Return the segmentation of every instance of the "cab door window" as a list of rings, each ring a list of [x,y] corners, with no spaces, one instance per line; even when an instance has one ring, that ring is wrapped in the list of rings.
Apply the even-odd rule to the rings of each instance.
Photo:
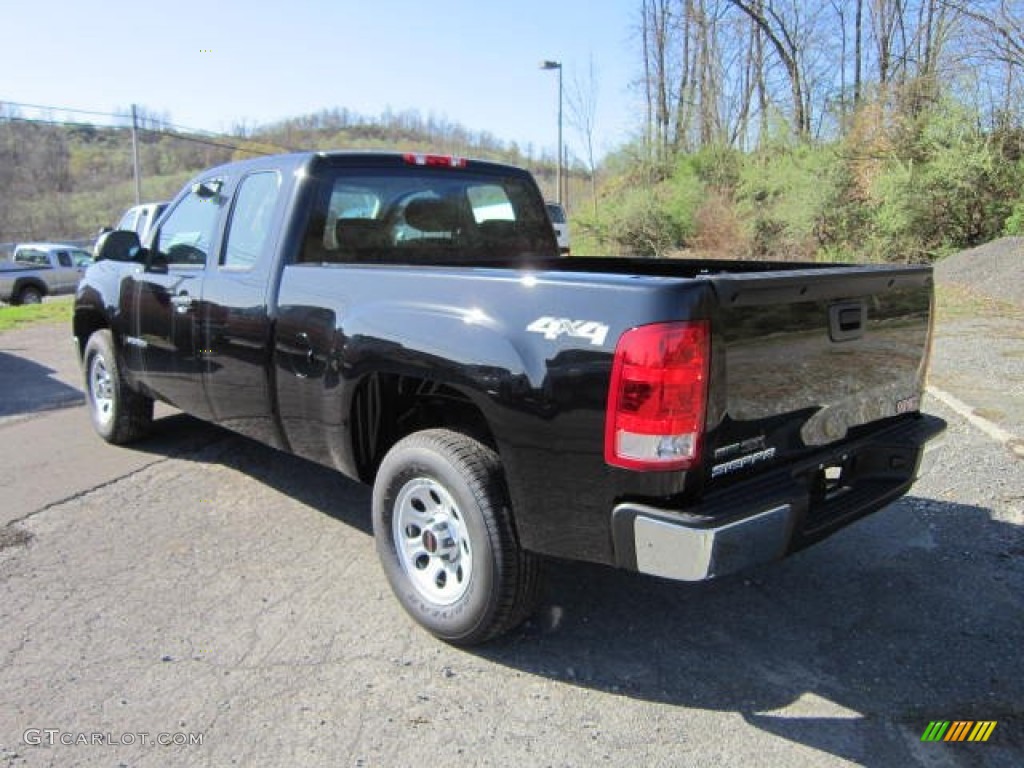
[[[232,213],[221,263],[225,267],[237,269],[251,269],[262,255],[270,237],[274,214],[279,196],[281,181],[278,173],[272,171],[255,173],[245,178],[239,186]]]
[[[155,249],[159,258],[165,259],[167,265],[204,266],[213,243],[222,200],[219,181],[208,181],[197,185],[189,195],[181,200],[164,222],[156,238]]]

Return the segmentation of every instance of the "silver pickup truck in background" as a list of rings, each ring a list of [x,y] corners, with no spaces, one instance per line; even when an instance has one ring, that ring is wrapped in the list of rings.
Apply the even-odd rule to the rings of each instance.
[[[87,266],[92,263],[92,255],[86,250],[65,244],[53,243],[26,243],[17,245],[10,260],[0,262],[0,301],[18,305],[40,303],[45,295],[73,294]]]

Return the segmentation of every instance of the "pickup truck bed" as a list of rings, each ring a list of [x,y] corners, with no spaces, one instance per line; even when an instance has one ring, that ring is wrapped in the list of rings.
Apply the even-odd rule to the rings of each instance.
[[[925,444],[943,429],[942,421],[919,412],[930,345],[932,280],[930,268],[622,259],[561,259],[540,196],[528,174],[504,166],[413,155],[317,154],[264,159],[212,169],[183,190],[147,244],[130,233],[111,233],[79,290],[74,323],[97,430],[112,443],[135,439],[145,431],[154,398],[375,485],[373,514],[378,550],[396,595],[410,614],[437,636],[458,643],[481,642],[521,621],[536,601],[540,555],[588,560],[683,580],[707,579],[782,556],[820,539],[905,493],[918,474]],[[248,217],[265,219],[256,239]]]

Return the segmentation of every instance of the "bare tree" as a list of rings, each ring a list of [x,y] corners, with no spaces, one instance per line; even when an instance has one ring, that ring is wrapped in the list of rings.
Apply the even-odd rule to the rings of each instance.
[[[698,50],[697,70],[700,107],[699,138],[701,146],[705,147],[716,143],[721,135],[722,117],[720,109],[720,101],[722,94],[721,64],[724,55],[719,44],[719,20],[713,3],[701,0],[697,20],[700,44]]]
[[[798,135],[805,136],[810,134],[811,122],[800,59],[802,50],[798,44],[796,26],[791,19],[785,19],[772,0],[728,0],[736,7],[751,18],[754,23],[760,28],[775,51],[786,71],[790,86],[793,114],[794,130]]]
[[[673,145],[678,150],[692,148],[689,141],[693,115],[696,99],[693,72],[695,68],[694,59],[695,42],[694,19],[697,12],[695,3],[701,0],[680,0],[680,10],[678,24],[681,50],[679,59],[680,73],[676,89],[676,110]]]
[[[953,10],[970,20],[974,29],[983,33],[983,37],[988,50],[987,54],[978,49],[979,56],[986,56],[1014,68],[1024,68],[1024,4],[1018,0],[948,0],[939,0],[943,6]]]
[[[586,76],[582,78],[574,72],[568,92],[567,101],[569,121],[579,133],[585,148],[589,174],[594,218],[598,217],[594,139],[598,98],[598,79],[592,55],[588,63]]]
[[[737,117],[729,138],[729,143],[744,149],[750,134],[750,121],[754,98],[757,93],[759,110],[762,123],[762,133],[767,110],[763,68],[763,42],[759,27],[751,19],[746,19],[745,30],[746,39],[739,95],[739,105]]]
[[[650,145],[653,139],[652,135],[653,121],[653,101],[651,55],[650,39],[651,35],[649,28],[651,24],[648,6],[649,0],[643,0],[641,10],[641,38],[642,44],[644,73],[643,84],[645,100],[645,113],[644,132],[645,144]]]
[[[653,106],[655,154],[662,160],[669,145],[671,117],[670,102],[671,52],[670,48],[671,24],[671,0],[645,0],[646,13],[645,26],[648,37],[648,48],[650,60],[650,72],[649,99]]]
[[[859,106],[862,97],[863,31],[863,4],[864,0],[856,0],[855,20],[854,87],[854,103],[855,107]]]
[[[669,152],[690,151],[719,142],[743,148],[755,137],[767,135],[767,120],[773,105],[786,113],[797,136],[842,134],[852,126],[851,115],[871,99],[877,107],[872,119],[880,129],[894,113],[918,114],[946,92],[977,99],[980,109],[993,117],[1024,114],[1024,0],[832,0],[818,5],[797,0],[642,0],[644,87],[647,108],[645,136],[652,157],[665,158]],[[972,95],[969,91],[971,80],[972,75],[979,89]]]

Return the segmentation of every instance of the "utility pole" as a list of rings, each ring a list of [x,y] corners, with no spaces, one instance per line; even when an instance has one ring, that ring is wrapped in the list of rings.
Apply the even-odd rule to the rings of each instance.
[[[133,165],[135,189],[135,201],[136,205],[141,204],[141,177],[137,130],[137,108],[135,104],[131,104],[131,109],[132,121],[131,132],[133,155]]]

